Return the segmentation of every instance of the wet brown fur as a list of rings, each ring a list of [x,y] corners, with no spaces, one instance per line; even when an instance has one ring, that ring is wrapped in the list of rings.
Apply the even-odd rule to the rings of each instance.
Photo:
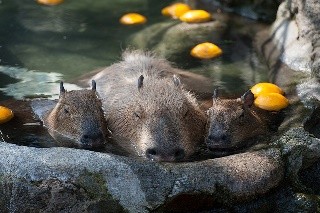
[[[44,116],[44,125],[48,128],[49,132],[56,141],[61,146],[81,148],[91,148],[104,147],[108,134],[101,102],[95,90],[75,90],[70,92],[66,91],[61,92],[58,102],[55,107]]]
[[[253,142],[254,139],[259,136],[264,136],[276,130],[281,121],[281,112],[270,112],[250,105],[254,103],[248,105],[244,103],[244,100],[240,98],[236,99],[227,99],[213,98],[212,107],[207,111],[208,117],[207,129],[208,133],[207,134],[206,143],[210,150],[215,151],[224,150],[236,150],[246,146]]]
[[[158,59],[150,53],[144,53],[140,51],[126,51],[123,55],[123,60],[105,69],[93,77],[99,86],[98,92],[102,98],[103,105],[106,113],[107,124],[116,143],[132,155],[141,156],[148,159],[148,150],[156,150],[157,154],[149,152],[153,155],[152,160],[167,161],[176,161],[175,153],[183,150],[184,156],[178,160],[187,160],[197,149],[197,148],[204,140],[206,118],[205,114],[201,111],[193,95],[184,89],[177,79],[172,79],[175,72],[171,65],[165,59]],[[140,90],[138,87],[138,79],[142,74],[144,78]]]

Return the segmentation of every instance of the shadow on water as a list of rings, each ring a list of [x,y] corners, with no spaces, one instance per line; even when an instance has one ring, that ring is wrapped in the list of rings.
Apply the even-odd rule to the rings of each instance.
[[[13,119],[6,123],[0,125],[0,142],[4,142],[3,141],[19,145],[35,147],[51,147],[55,146],[54,140],[50,136],[47,131],[41,124],[39,119],[37,119],[33,113],[29,102],[25,101],[8,100],[0,102],[0,105],[17,110],[14,110],[14,115]]]

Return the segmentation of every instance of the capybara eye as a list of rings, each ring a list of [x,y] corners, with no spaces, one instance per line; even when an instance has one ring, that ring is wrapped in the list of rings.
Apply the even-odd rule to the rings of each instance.
[[[69,113],[69,110],[65,108],[64,109],[64,113],[67,114]]]
[[[187,110],[184,115],[185,118],[189,113],[189,110]]]
[[[135,117],[141,119],[141,114],[138,112],[134,112]]]

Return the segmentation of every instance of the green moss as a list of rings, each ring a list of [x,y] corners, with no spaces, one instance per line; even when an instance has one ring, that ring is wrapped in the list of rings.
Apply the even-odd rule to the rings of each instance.
[[[76,182],[77,186],[78,185],[84,190],[91,200],[94,200],[94,204],[90,206],[90,210],[97,212],[102,212],[107,209],[109,213],[110,212],[128,212],[120,205],[119,201],[112,197],[112,196],[108,191],[107,185],[103,175],[99,173],[93,173],[88,171],[84,171],[86,172],[78,178]]]

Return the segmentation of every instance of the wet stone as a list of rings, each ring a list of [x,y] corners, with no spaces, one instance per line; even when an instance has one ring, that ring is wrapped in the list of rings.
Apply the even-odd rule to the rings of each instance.
[[[278,185],[284,175],[284,169],[279,150],[271,149],[245,153],[197,162],[171,164],[173,163],[158,163],[140,160],[103,153],[65,148],[35,148],[18,146],[1,142],[0,147],[0,177],[1,181],[0,190],[1,197],[0,202],[1,211],[15,210],[21,212],[25,212],[40,209],[44,211],[94,211],[94,209],[109,208],[119,211],[138,212],[147,212],[176,206],[180,200],[197,202],[197,199],[189,199],[194,196],[202,199],[203,204],[208,207],[223,205],[227,202],[235,203],[249,200],[262,195]]]

